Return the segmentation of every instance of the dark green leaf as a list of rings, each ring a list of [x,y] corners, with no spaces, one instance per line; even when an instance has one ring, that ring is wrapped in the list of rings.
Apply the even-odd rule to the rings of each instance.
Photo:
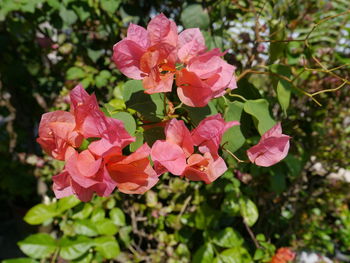
[[[213,238],[213,242],[219,246],[228,248],[240,246],[243,242],[243,240],[239,233],[236,232],[233,228],[229,227],[227,227],[214,235]]]
[[[208,243],[202,245],[195,253],[193,257],[192,263],[212,263],[214,258],[214,249],[212,244]]]
[[[240,125],[232,127],[224,133],[221,143],[221,145],[225,144],[225,148],[226,148],[232,152],[234,152],[240,148],[244,143],[245,142],[245,138],[242,133],[240,127]],[[236,101],[232,102],[229,102],[226,110],[224,116],[225,121],[240,121],[241,115],[243,110],[244,104],[240,102]]]

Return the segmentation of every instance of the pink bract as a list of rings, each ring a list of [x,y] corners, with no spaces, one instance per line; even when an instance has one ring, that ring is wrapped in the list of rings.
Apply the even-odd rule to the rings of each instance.
[[[129,194],[142,194],[151,188],[157,183],[159,179],[157,174],[152,167],[148,158],[150,154],[150,148],[146,143],[136,151],[128,156],[121,156],[117,154],[115,155],[112,154],[107,157],[107,169],[111,177],[116,184],[119,191]]]
[[[100,158],[96,158],[87,150],[83,151],[79,153],[72,148],[68,148],[66,155],[66,164],[63,172],[53,177],[53,183],[54,181],[53,189],[57,198],[61,198],[73,194],[77,196],[82,201],[86,202],[90,200],[95,191],[100,196],[109,196],[113,191],[116,185],[109,176],[102,159]]]
[[[128,77],[134,79],[143,79],[143,84],[146,92],[150,94],[160,92],[169,92],[172,88],[173,78],[175,70],[177,42],[178,37],[176,24],[167,18],[162,13],[153,18],[148,25],[147,30],[139,26],[131,24],[128,29],[127,37],[114,45],[112,58],[119,70]]]
[[[113,118],[107,117],[105,115],[99,108],[95,95],[90,95],[83,89],[81,85],[79,85],[73,89],[70,94],[71,104],[71,112],[74,114],[77,125],[76,130],[82,134],[86,138],[100,138],[99,140],[92,142],[89,146],[89,150],[98,156],[102,156],[111,149],[116,149],[120,151],[126,146],[135,140],[126,130],[122,121]]]
[[[248,149],[247,153],[249,160],[259,166],[268,167],[273,165],[277,163],[286,157],[288,153],[290,145],[289,140],[290,140],[290,136],[282,134],[282,128],[280,123],[278,123],[265,133],[262,136],[258,144]]]
[[[196,154],[190,156],[187,161],[187,166],[182,175],[190,180],[195,181],[203,181],[208,184],[214,181],[224,173],[228,169],[223,159],[220,157],[215,160],[208,151],[204,155]]]
[[[83,139],[83,138],[79,133],[75,131],[76,125],[74,116],[71,113],[63,111],[53,111],[55,112],[46,113],[42,115],[41,121],[39,127],[39,138],[37,138],[37,141],[41,146],[46,153],[50,155],[54,158],[60,160],[64,160],[66,151],[68,147],[79,147]]]
[[[218,114],[208,117],[201,121],[197,127],[191,133],[194,144],[199,147],[199,151],[202,153],[210,152],[212,156],[216,159],[218,156],[218,151],[222,138],[223,134],[230,128],[235,125],[239,125],[239,121],[233,121],[227,122],[222,118],[221,114]]]

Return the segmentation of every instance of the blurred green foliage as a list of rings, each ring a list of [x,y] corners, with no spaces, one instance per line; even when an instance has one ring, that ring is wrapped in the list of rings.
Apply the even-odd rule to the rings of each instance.
[[[32,229],[23,230],[17,239],[19,248],[29,258],[9,259],[3,262],[53,262],[63,260],[74,262],[206,262],[269,262],[279,246],[290,246],[297,250],[313,250],[325,253],[336,259],[337,252],[350,253],[350,218],[348,184],[339,180],[329,179],[328,175],[342,168],[350,169],[349,155],[350,149],[350,97],[348,82],[339,90],[314,96],[323,106],[317,105],[305,92],[311,93],[338,87],[349,77],[350,52],[349,47],[350,26],[347,0],[265,0],[172,1],[92,0],[2,0],[0,4],[0,126],[0,161],[1,217],[6,223],[15,215],[24,216],[25,223],[38,226],[33,235],[23,236]],[[138,81],[129,81],[111,64],[112,46],[125,36],[127,27],[130,22],[145,26],[152,15],[162,12],[184,27],[199,27],[205,36],[208,47],[228,50],[224,59],[237,67],[238,86],[233,95],[217,99],[204,108],[184,108],[178,113],[196,124],[205,116],[222,112],[226,120],[240,120],[241,126],[232,128],[224,135],[223,146],[245,160],[245,150],[258,141],[257,130],[261,135],[274,124],[275,120],[282,121],[285,133],[293,136],[290,154],[282,163],[270,168],[261,168],[245,163],[239,163],[226,151],[221,151],[231,169],[210,186],[164,175],[156,187],[142,196],[125,195],[117,192],[110,198],[95,197],[90,203],[82,203],[73,197],[55,200],[50,189],[51,177],[62,168],[62,164],[43,155],[35,141],[41,114],[52,109],[68,109],[67,92],[79,82],[90,91],[94,91],[107,114],[124,122],[127,130],[138,139],[129,147],[132,152],[145,141],[151,143],[163,133],[161,128],[153,127],[143,133],[142,123],[161,121],[165,111],[162,94],[145,95]],[[1,250],[2,258],[20,257],[19,253],[7,254]],[[308,43],[289,40],[308,38]],[[321,66],[313,57],[321,61]]]

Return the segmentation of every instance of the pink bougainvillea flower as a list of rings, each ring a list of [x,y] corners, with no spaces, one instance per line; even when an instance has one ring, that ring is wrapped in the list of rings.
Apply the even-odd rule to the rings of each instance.
[[[159,174],[163,173],[167,171],[175,175],[184,176],[190,180],[201,181],[208,183],[212,182],[224,173],[227,169],[225,162],[217,153],[219,145],[221,141],[222,134],[230,127],[236,123],[233,122],[227,123],[222,119],[220,114],[207,118],[207,122],[201,123],[198,130],[193,137],[182,120],[173,119],[167,123],[165,130],[166,140],[160,140],[156,141],[151,150],[151,156],[154,163],[155,170]],[[196,145],[195,138],[198,142],[198,145],[204,149],[199,149],[204,155],[194,153],[194,145]],[[206,134],[211,128],[215,133]],[[205,128],[209,129],[206,132]]]
[[[178,145],[174,143],[168,141],[162,140],[158,140],[152,145],[151,155],[157,175],[168,171],[175,175],[181,175],[184,170],[185,170],[186,166],[186,156],[184,150]]]
[[[191,28],[185,30],[179,34],[178,43],[178,56],[179,60],[186,64],[193,58],[198,55],[203,53],[206,49],[204,37],[198,28]]]
[[[187,160],[187,166],[182,175],[190,180],[195,181],[203,181],[208,184],[214,181],[224,173],[228,169],[223,159],[219,157],[215,160],[208,151],[204,155],[196,154],[191,155]]]
[[[212,156],[216,159],[218,157],[218,153],[219,146],[221,142],[223,134],[230,128],[235,125],[239,125],[239,121],[233,121],[227,122],[222,118],[221,114],[215,114],[217,115],[210,116],[201,121],[197,127],[191,133],[194,144],[199,147],[199,151],[202,153],[210,152]]]
[[[190,156],[193,152],[194,151],[193,146],[194,145],[192,140],[190,131],[188,129],[185,125],[183,121],[181,120],[172,119],[172,120],[168,122],[165,128],[166,141],[176,144],[181,147],[186,157]]]
[[[54,158],[60,160],[64,160],[66,151],[69,146],[76,147],[80,147],[83,137],[77,132],[75,130],[76,125],[74,116],[71,113],[63,111],[53,111],[55,112],[46,113],[42,115],[41,121],[39,127],[39,137],[37,141],[41,146],[46,153],[50,155]]]
[[[77,125],[76,130],[82,134],[86,138],[99,138],[101,139],[93,142],[89,145],[90,151],[99,156],[103,156],[108,151],[113,148],[119,149],[120,153],[123,148],[135,140],[126,130],[122,121],[113,118],[107,117],[105,115],[99,108],[95,95],[90,95],[83,89],[81,85],[79,85],[73,89],[70,94],[71,104],[71,112],[74,114]]]
[[[160,92],[167,92],[171,91],[175,69],[177,42],[178,37],[176,24],[172,21],[166,18],[164,14],[160,14],[153,18],[148,25],[147,30],[142,27],[132,24],[128,27],[127,37],[114,45],[112,58],[119,70],[128,77],[134,79],[142,79],[145,90],[145,92],[150,94]]]
[[[77,196],[81,200],[85,202],[90,200],[95,191],[100,196],[109,196],[113,191],[116,185],[116,183],[111,179],[101,158],[96,158],[89,150],[85,150],[79,153],[70,147],[67,151],[66,156],[66,164],[63,172],[53,177],[53,183],[54,181],[53,189],[57,198],[61,198],[73,194]]]
[[[277,163],[286,157],[288,153],[290,145],[289,140],[290,140],[290,136],[282,134],[282,128],[280,123],[278,123],[265,133],[262,136],[258,144],[248,149],[247,153],[249,160],[259,166],[268,167],[273,165]]]
[[[208,81],[200,79],[194,72],[191,72],[186,69],[182,69],[176,72],[176,77],[177,93],[180,100],[186,105],[193,107],[202,107],[206,106],[213,97],[213,93],[211,87],[211,80]]]
[[[176,75],[176,83],[178,87],[178,94],[181,101],[188,106],[197,107],[201,107],[206,105],[210,99],[224,95],[227,88],[231,89],[231,90],[236,88],[236,82],[234,74],[235,67],[229,64],[220,57],[225,55],[218,50],[220,49],[214,49],[208,52],[202,53],[202,46],[200,46],[199,50],[194,49],[193,53],[197,56],[191,56],[191,52],[189,52],[191,58],[190,60],[186,59],[187,55],[179,52],[179,56],[183,57],[184,61],[187,65],[186,68]],[[201,99],[196,98],[200,92],[199,90],[205,94]],[[185,70],[190,73],[185,74]],[[196,91],[192,91],[193,88]]]
[[[114,155],[113,153],[107,157],[107,163],[106,165],[110,175],[116,184],[119,191],[129,194],[142,194],[151,188],[159,181],[157,173],[153,169],[148,158],[150,154],[150,148],[146,143],[136,151],[128,156],[122,156],[118,154],[118,153]]]

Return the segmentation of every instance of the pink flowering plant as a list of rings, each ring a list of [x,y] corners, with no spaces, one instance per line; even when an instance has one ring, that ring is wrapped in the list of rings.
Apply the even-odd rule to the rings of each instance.
[[[192,246],[184,244],[191,239],[180,231],[187,231],[192,236],[199,235],[201,243],[193,246],[197,249],[190,257],[196,262],[213,262],[216,253],[217,259],[231,253],[234,247],[239,247],[234,256],[251,263],[252,257],[243,243],[241,234],[229,225],[220,223],[238,216],[249,233],[258,220],[259,214],[256,204],[240,186],[247,184],[253,179],[257,171],[266,171],[270,178],[279,172],[290,148],[291,136],[284,134],[282,114],[272,117],[270,100],[246,89],[247,85],[241,85],[239,81],[245,73],[236,76],[236,67],[226,60],[227,56],[234,49],[222,50],[212,45],[199,28],[181,27],[163,14],[156,14],[145,27],[129,22],[124,37],[111,48],[110,64],[111,72],[104,70],[102,74],[118,74],[121,80],[113,90],[113,98],[103,105],[98,98],[100,90],[92,89],[87,79],[70,78],[64,104],[60,109],[43,114],[39,124],[37,142],[48,156],[59,164],[55,174],[50,179],[54,199],[45,205],[33,207],[25,217],[26,222],[35,225],[60,218],[53,222],[64,235],[53,249],[45,251],[43,258],[51,257],[54,261],[56,256],[65,260],[87,259],[91,256],[97,260],[114,259],[120,254],[119,244],[133,253],[132,260],[137,261],[139,256],[133,249],[138,246],[129,238],[132,234],[148,239],[147,247],[156,238],[159,253],[169,253],[161,241],[164,226],[178,230],[175,245],[168,246],[186,250]],[[264,262],[268,262],[276,249],[260,235],[258,241],[252,236],[258,256]],[[131,208],[135,206],[140,214],[148,213],[150,228],[157,227],[155,234],[140,232],[137,218]],[[19,244],[23,252],[35,258],[35,254],[26,247],[30,237]],[[36,238],[52,240],[51,236],[39,234]],[[116,202],[129,204],[121,209],[116,207]],[[287,107],[284,102],[279,101],[285,114]],[[127,225],[125,214],[129,214],[131,226]],[[181,250],[173,257],[181,260]],[[175,205],[178,199],[182,201],[182,206]],[[99,87],[109,89],[106,83]],[[145,199],[146,205],[137,202]],[[72,209],[79,212],[69,214]],[[75,249],[76,244],[83,249]],[[39,215],[43,208],[44,216]],[[159,240],[153,235],[160,235]]]
[[[57,199],[72,195],[85,202],[90,201],[94,193],[100,196],[110,196],[115,189],[126,194],[143,194],[161,181],[161,176],[165,173],[192,181],[201,181],[207,184],[213,183],[228,170],[229,157],[239,162],[251,162],[258,166],[269,167],[283,160],[288,155],[290,136],[282,134],[281,123],[274,124],[268,112],[268,108],[264,108],[266,116],[260,117],[262,113],[249,112],[259,110],[255,105],[266,103],[265,99],[244,101],[243,109],[252,116],[261,135],[260,141],[247,150],[247,158],[240,159],[233,153],[241,147],[232,147],[232,142],[235,138],[235,133],[240,132],[240,119],[232,119],[233,112],[220,112],[220,107],[224,106],[237,105],[229,98],[236,96],[232,93],[237,87],[235,72],[235,67],[224,60],[225,51],[220,51],[217,47],[209,51],[199,28],[190,28],[178,33],[177,25],[163,14],[159,14],[150,20],[146,29],[133,23],[129,25],[126,37],[114,45],[112,58],[116,66],[126,77],[136,80],[129,83],[123,90],[126,108],[113,110],[120,114],[116,117],[101,109],[95,95],[91,95],[79,84],[69,92],[70,111],[56,111],[44,114],[40,123],[38,142],[46,153],[58,160],[66,162],[62,171],[53,177],[53,190]],[[153,100],[152,95],[162,100],[162,104],[156,104],[155,114],[149,106],[142,105],[142,111],[133,105],[143,103],[133,96],[144,93],[142,99]],[[136,141],[134,131],[127,130],[128,124],[139,122],[136,132],[140,139]],[[211,109],[207,114],[202,114],[195,119],[192,115],[195,109]],[[154,128],[161,131],[150,139],[146,138],[145,133],[154,133]]]

